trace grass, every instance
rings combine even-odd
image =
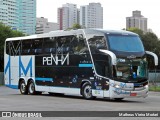
[[[160,92],[160,86],[149,86],[149,91],[153,91]]]

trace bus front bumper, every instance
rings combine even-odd
[[[127,90],[119,88],[113,87],[111,87],[110,92],[110,98],[130,98],[139,97],[143,97],[144,98],[148,96],[148,85],[147,85],[142,88],[137,88],[136,90],[136,88],[133,90]]]

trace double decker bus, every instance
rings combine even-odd
[[[138,97],[147,97],[148,93],[148,71],[146,58],[146,54],[152,55],[154,59],[155,65],[158,65],[158,59],[157,55],[149,51],[145,51],[141,40],[137,34],[130,32],[121,30],[119,31],[111,30],[89,29],[78,29],[80,30],[60,31],[53,31],[48,33],[28,36],[23,37],[9,38],[5,41],[4,60],[4,67],[5,85],[12,88],[20,89],[21,94],[41,94],[42,92],[68,94],[82,95],[86,99],[92,99],[96,97],[103,97],[113,99],[120,100],[127,97],[131,98]]]

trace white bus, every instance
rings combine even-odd
[[[4,67],[5,85],[12,88],[20,89],[21,94],[40,94],[43,92],[54,93],[71,94],[82,95],[86,99],[92,99],[96,97],[105,97],[118,100],[128,97],[132,98],[137,97],[146,97],[148,94],[148,71],[146,58],[146,54],[152,55],[154,58],[155,65],[158,65],[158,60],[157,55],[149,51],[145,51],[142,43],[138,35],[134,33],[125,31],[102,30],[96,29],[78,29],[80,30],[60,31],[55,31],[43,34],[34,35],[22,37],[12,38],[8,38],[5,43],[4,61]]]

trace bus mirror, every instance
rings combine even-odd
[[[146,51],[146,54],[150,55],[154,57],[154,62],[155,66],[158,66],[158,57],[155,53],[148,51]]]
[[[112,65],[116,65],[117,64],[117,60],[116,55],[112,52],[108,50],[100,49],[99,50],[99,51],[106,54],[110,56],[112,60]]]

